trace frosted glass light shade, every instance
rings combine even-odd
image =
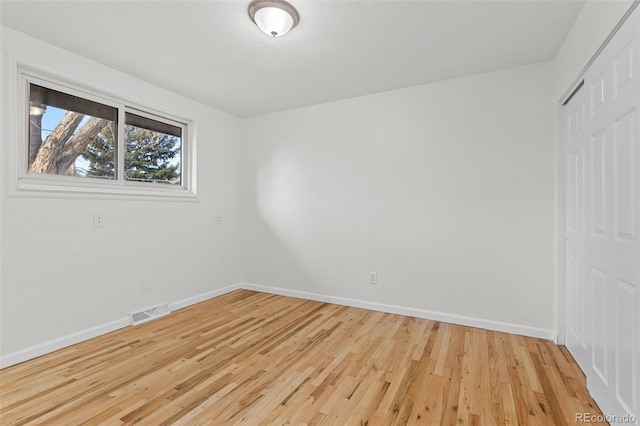
[[[298,24],[299,18],[297,11],[288,3],[282,0],[256,0],[249,6],[249,15],[253,22],[266,34],[272,37],[279,37],[285,34]]]
[[[284,10],[272,7],[266,7],[257,11],[254,18],[257,26],[265,33],[274,37],[281,36],[287,33],[293,26],[293,18],[287,13]]]

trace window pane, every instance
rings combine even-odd
[[[125,141],[126,145],[125,160],[125,179],[132,181],[181,185],[181,152],[182,130],[183,128],[126,112],[125,119]]]
[[[117,109],[109,106],[30,83],[29,92],[29,172],[37,173],[115,179]]]

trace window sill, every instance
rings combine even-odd
[[[159,187],[153,186],[129,185],[105,183],[92,183],[85,185],[53,182],[48,179],[28,178],[19,178],[15,190],[10,192],[9,196],[23,198],[58,198],[62,197],[73,198],[95,198],[102,199],[107,198],[153,200],[176,201],[197,201],[197,193],[182,187]]]

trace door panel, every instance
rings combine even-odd
[[[625,409],[630,412],[634,412],[634,397],[637,405],[638,383],[633,381],[633,374],[627,374],[637,368],[637,364],[634,366],[634,359],[637,360],[639,356],[638,349],[638,322],[637,309],[632,306],[634,300],[637,300],[637,287],[630,283],[618,279],[616,283],[616,323],[615,332],[616,382],[616,398]],[[626,314],[630,312],[634,313],[634,317],[628,318]]]
[[[592,331],[593,340],[591,345],[592,357],[592,367],[602,381],[607,384],[609,375],[608,367],[607,336],[607,313],[608,309],[607,298],[607,273],[597,268],[592,268],[591,280],[592,290]]]
[[[639,129],[640,87],[638,73],[640,46],[640,7],[631,16],[584,74],[584,86],[565,107],[566,149],[566,345],[587,376],[587,386],[592,396],[606,415],[633,415],[638,426],[640,398],[639,388],[640,378],[640,253],[638,237],[640,216]]]
[[[606,238],[607,233],[606,224],[606,216],[605,193],[606,184],[605,167],[606,162],[605,147],[605,129],[603,129],[591,138],[591,150],[590,154],[591,158],[591,216],[592,217],[591,226],[592,237],[601,238]]]
[[[584,228],[584,201],[585,197],[584,180],[585,166],[584,162],[585,132],[584,126],[586,105],[584,90],[580,90],[565,107],[567,136],[566,143],[567,160],[566,165],[566,204],[566,230],[567,234],[566,257],[566,277],[567,301],[579,299],[580,303],[567,303],[567,331],[566,344],[576,360],[583,370],[590,367],[590,360],[589,349],[587,345],[588,317],[587,313],[591,307],[587,300],[588,291],[585,273]],[[593,116],[598,112],[600,105],[596,102],[589,102],[588,115]],[[588,84],[589,91],[597,94],[601,93],[601,85],[595,84]],[[591,96],[590,100],[596,99]]]

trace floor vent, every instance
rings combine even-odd
[[[148,308],[144,310],[130,313],[130,321],[131,325],[138,325],[160,317],[165,316],[171,313],[168,304],[165,303],[154,307]]]

